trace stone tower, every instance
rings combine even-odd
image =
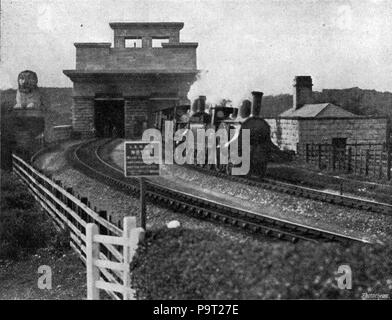
[[[82,137],[87,137],[92,135],[109,137],[111,132],[116,131],[118,136],[128,138],[140,138],[144,128],[154,126],[154,114],[165,108],[188,104],[187,94],[192,83],[196,80],[197,70],[196,51],[198,44],[194,42],[180,42],[180,31],[185,25],[181,22],[114,22],[109,24],[114,34],[114,44],[108,43],[75,43],[76,51],[76,68],[72,70],[64,70],[64,74],[68,76],[73,83],[72,125],[74,132],[80,133]]]

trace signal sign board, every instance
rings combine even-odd
[[[130,141],[124,143],[124,171],[126,177],[133,177],[154,176],[159,175],[160,171],[159,156],[158,151],[160,146],[160,143],[156,141],[152,142],[140,141]],[[145,162],[146,157],[148,158],[150,163]],[[143,159],[143,153],[145,156],[145,159]]]

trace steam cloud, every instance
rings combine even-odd
[[[201,71],[198,76],[197,81],[192,85],[188,94],[188,98],[191,102],[201,95],[205,95],[207,98],[207,103],[212,105],[219,104],[224,99],[232,101],[231,105],[234,107],[238,107],[244,99],[251,99],[251,91],[255,89],[255,84],[252,85],[253,80],[248,82],[242,81],[238,81],[238,75],[227,73],[223,70],[219,71],[220,72],[214,71]]]
[[[248,35],[239,37],[239,32],[230,36],[235,40],[223,40],[220,46],[209,45],[201,50],[199,58],[202,71],[198,74],[198,80],[192,85],[188,94],[188,98],[192,101],[200,95],[205,95],[209,104],[217,104],[223,99],[231,99],[233,107],[238,107],[244,99],[251,99],[251,91],[268,91],[265,80],[267,72],[266,68],[266,64],[261,62],[268,60],[263,50],[256,50],[257,46],[260,45],[259,40]],[[222,39],[228,38],[222,34]],[[274,81],[269,80],[269,84]]]

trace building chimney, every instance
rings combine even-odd
[[[293,87],[294,87],[293,98],[293,108],[296,110],[300,108],[305,104],[313,103],[312,102],[312,87],[313,85],[311,76],[297,76],[294,78],[294,82]]]
[[[256,117],[260,115],[261,108],[262,102],[263,92],[256,91],[252,91],[253,101],[252,105],[251,112],[250,116],[254,116]]]

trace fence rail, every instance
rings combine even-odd
[[[392,150],[388,148],[386,144],[348,144],[342,148],[329,144],[315,144],[302,144],[298,145],[298,153],[305,162],[320,169],[349,173],[362,176],[374,177],[379,179],[384,178],[390,181],[392,172]]]
[[[87,249],[87,298],[90,300],[95,300],[100,298],[99,289],[112,292],[118,298],[116,293],[122,294],[124,300],[129,300],[133,298],[133,293],[130,284],[130,273],[129,269],[132,258],[136,250],[136,247],[144,232],[142,228],[136,228],[136,217],[125,217],[123,221],[124,229],[121,237],[102,235],[99,234],[99,230],[97,225],[93,223],[89,223],[86,227]],[[110,250],[115,258],[115,262],[100,254],[100,246],[103,246]],[[120,280],[113,276],[107,276],[108,281],[103,280],[98,273],[103,272],[108,274],[107,270],[112,270]],[[122,250],[116,249],[120,246]]]
[[[142,228],[136,228],[136,217],[126,217],[123,221],[119,221],[118,226],[107,220],[108,217],[106,211],[92,209],[87,198],[82,198],[75,196],[72,188],[64,189],[60,181],[54,181],[37,170],[16,155],[12,155],[13,172],[25,183],[33,196],[46,212],[51,216],[58,227],[69,231],[70,237],[70,245],[73,249],[87,265],[88,269],[87,276],[89,280],[92,275],[88,273],[93,269],[95,281],[87,284],[96,286],[94,293],[87,296],[92,299],[99,298],[99,294],[96,294],[96,290],[103,289],[114,299],[130,299],[129,272],[129,264],[134,253],[135,246],[142,235]],[[96,230],[93,238],[89,238],[88,229]],[[96,262],[92,268],[88,267],[93,257]],[[117,290],[121,286],[122,290]]]

